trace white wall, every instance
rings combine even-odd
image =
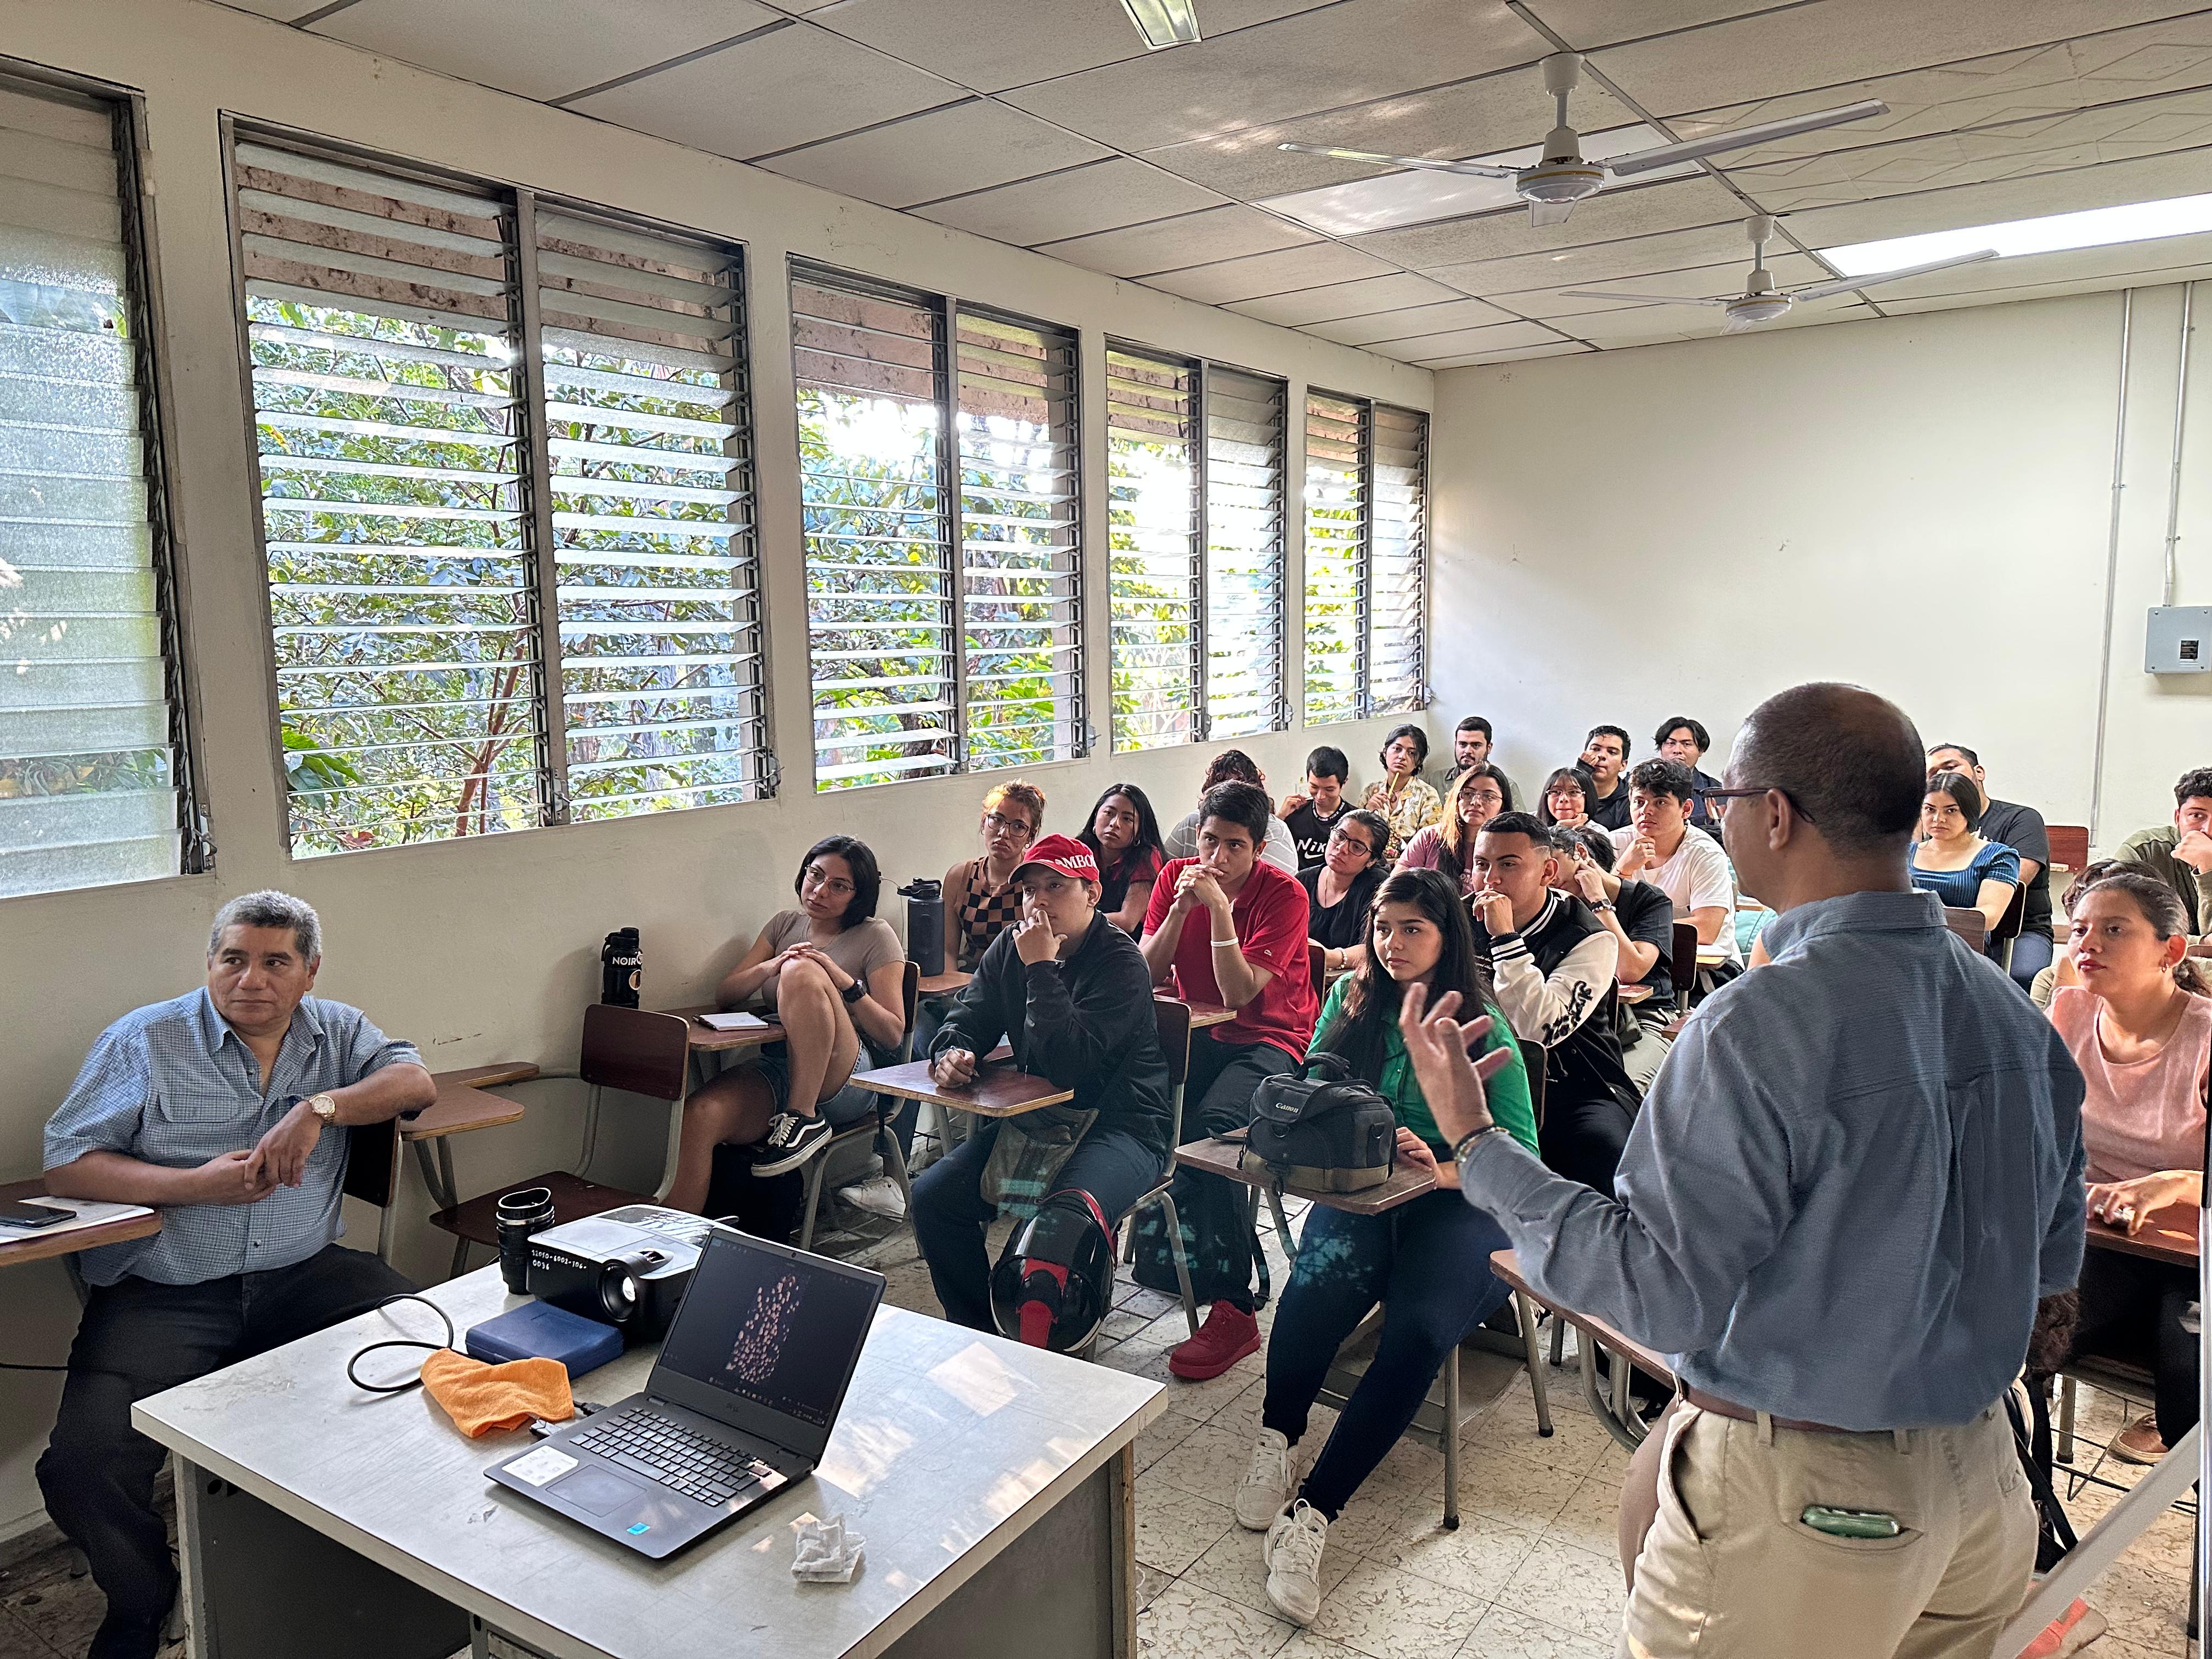
[[[208,921],[225,896],[260,886],[288,887],[321,908],[330,944],[319,993],[360,1004],[443,1068],[514,1056],[573,1066],[581,1005],[596,996],[598,941],[618,925],[642,929],[653,1003],[698,1001],[787,892],[798,855],[833,828],[871,839],[893,878],[938,873],[971,846],[981,784],[969,778],[923,781],[817,799],[804,769],[811,748],[795,464],[796,447],[784,271],[793,252],[1083,330],[1087,545],[1104,546],[1103,355],[1106,333],[1287,376],[1295,410],[1306,381],[1425,409],[1431,379],[1425,372],[1057,263],[521,100],[445,79],[197,0],[0,0],[0,53],[137,89],[144,95],[176,436],[175,475],[190,603],[189,635],[219,866],[210,876],[0,902],[0,1006],[10,1014],[0,1050],[0,1173],[36,1170],[40,1129],[99,1030],[119,1012],[198,983]],[[750,259],[761,531],[777,744],[789,781],[774,801],[294,864],[285,849],[282,781],[271,761],[266,600],[255,546],[218,129],[222,111],[654,217],[744,241]],[[465,1192],[573,1158],[578,1122],[573,1091],[546,1085],[524,1126],[465,1139],[456,1160]],[[1049,765],[1030,775],[1051,798],[1050,828],[1072,830],[1105,781],[1134,779],[1178,815],[1199,781],[1200,755],[1182,750]],[[0,1536],[36,1517],[29,1465],[43,1443],[59,1379],[0,1372]],[[0,1280],[0,1359],[58,1359],[74,1316],[59,1267],[36,1265]],[[442,1272],[444,1241],[424,1225],[425,1196],[409,1177],[399,1265],[422,1278]],[[1093,556],[1087,602],[1091,705],[1106,726],[1104,560]],[[605,1178],[651,1181],[660,1160],[658,1135],[617,1131]],[[1276,783],[1291,782],[1316,735],[1296,731],[1247,743]],[[1338,726],[1325,739],[1370,755],[1380,728]],[[1300,590],[1294,511],[1291,592]],[[1294,420],[1291,477],[1302,471]]]
[[[1713,730],[1715,772],[1739,720],[1762,698],[1799,680],[1832,678],[1863,683],[1903,705],[1927,739],[1976,746],[2000,795],[2038,805],[2052,822],[2089,823],[2102,653],[2122,298],[2108,293],[1454,371],[1438,376],[1435,432],[1437,726],[1475,711],[1496,721],[1505,766],[1528,787],[1574,757],[1589,725],[1625,725],[1644,757],[1659,720],[1689,713]],[[2170,816],[2172,781],[2187,766],[2212,764],[2212,675],[2153,678],[2142,672],[2145,614],[2161,583],[2180,297],[2172,286],[2137,291],[2099,845]],[[2191,387],[2177,604],[2212,604],[2212,489],[2206,487],[2212,366],[2200,344]]]

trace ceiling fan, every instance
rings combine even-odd
[[[1743,292],[1738,295],[1709,298],[1598,290],[1563,290],[1565,297],[1723,307],[1725,313],[1723,333],[1738,333],[1785,315],[1796,301],[1811,301],[1997,257],[1997,250],[1987,248],[1925,264],[1876,273],[1833,278],[1785,291],[1778,289],[1765,264],[1765,250],[1774,232],[1773,217],[1757,214],[1746,220],[1746,230],[1754,252],[1754,262]]]
[[[1886,113],[1889,106],[1878,100],[1867,100],[1597,161],[1583,160],[1580,135],[1567,124],[1567,99],[1580,81],[1583,61],[1580,54],[1563,52],[1544,58],[1540,65],[1547,90],[1556,101],[1556,125],[1545,139],[1540,158],[1531,166],[1517,168],[1468,161],[1447,161],[1390,155],[1334,147],[1283,142],[1278,149],[1395,167],[1419,169],[1511,180],[1517,196],[1530,204],[1532,224],[1540,227],[1565,222],[1576,204],[1600,191],[1607,183],[1713,155]]]

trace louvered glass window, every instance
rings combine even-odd
[[[945,499],[942,310],[936,303],[799,279],[793,283],[792,297],[817,788],[845,787],[951,772],[957,763],[955,639]]]
[[[1285,727],[1288,711],[1282,693],[1285,619],[1284,453],[1286,387],[1279,381],[1209,365],[1205,380],[1206,648],[1205,694],[1206,736],[1213,740],[1263,733]]]
[[[509,193],[242,137],[234,162],[280,717],[295,855],[348,851],[756,798],[768,792],[738,266],[732,251],[618,226]]]
[[[157,878],[204,867],[205,849],[185,779],[185,744],[159,494],[160,478],[135,204],[127,176],[127,112],[118,106],[25,82],[0,80],[0,897]]]
[[[1114,750],[1121,752],[1192,741],[1203,735],[1196,408],[1197,370],[1182,362],[1109,347],[1107,356],[1107,429]]]
[[[961,307],[957,312],[957,427],[960,476],[963,769],[980,772],[1072,757],[1084,752],[1075,404],[1076,343],[1073,333]]]
[[[1358,403],[1316,392],[1307,398],[1305,416],[1304,562],[1304,720],[1310,726],[1358,719],[1364,675],[1367,597],[1363,575],[1368,500],[1364,461],[1365,410]]]
[[[1305,563],[1305,720],[1310,725],[1335,722],[1425,707],[1425,415],[1316,391],[1308,395],[1306,414]]]

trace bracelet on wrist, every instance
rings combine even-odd
[[[1455,1164],[1465,1159],[1478,1141],[1488,1135],[1506,1132],[1504,1125],[1493,1122],[1464,1135],[1453,1147],[1452,1155]]]
[[[1226,939],[1214,939],[1211,940],[1212,948],[1218,949],[1237,946],[1240,942],[1233,936]]]

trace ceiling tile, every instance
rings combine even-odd
[[[516,28],[513,0],[360,0],[313,26],[313,32],[455,76],[541,100],[558,98],[781,21],[778,11],[746,0],[533,0],[526,28]]]
[[[1224,198],[1131,158],[1115,158],[1060,173],[962,196],[913,210],[922,218],[1024,246],[1186,214],[1224,203]]]
[[[1748,256],[1749,247],[1740,219],[1699,228],[1431,269],[1428,275],[1465,292],[1495,298],[1519,291],[1555,288],[1722,264]]]
[[[1425,159],[1465,159],[1537,142],[1553,125],[1553,107],[1537,69],[1523,66],[1428,91],[1400,94],[1321,114],[1222,134],[1146,151],[1146,158],[1212,188],[1252,198],[1374,177],[1381,170],[1370,165],[1283,152],[1276,147],[1285,142],[1325,144]],[[1632,124],[1638,118],[1592,82],[1576,94],[1576,118],[1583,130],[1593,132]]]
[[[763,163],[769,171],[898,208],[1073,167],[1110,155],[1103,147],[989,100],[979,100],[925,112],[853,136],[830,140]]]
[[[1275,325],[1295,327],[1460,298],[1456,290],[1412,274],[1398,274],[1307,288],[1231,303],[1227,308]]]
[[[1561,342],[1556,343],[1526,347],[1508,350],[1473,354],[1426,361],[1420,366],[1437,371],[1498,363],[1508,363],[1553,356],[1595,355],[1593,348],[1578,342]]]
[[[1828,246],[1972,226],[2203,192],[2212,178],[2212,151],[2187,151],[2046,174],[1936,190],[1795,214],[1787,222],[1790,233],[1808,246]]]
[[[1787,7],[1596,53],[1593,63],[1629,96],[1661,118],[1862,79],[2065,39],[2081,32],[2090,15],[2104,28],[2134,25],[2196,9],[2178,0],[2099,0],[2089,9],[2079,0],[1996,0],[1990,3],[1929,4],[1927,0],[1819,0],[1814,4]]]
[[[1561,337],[1555,331],[1535,323],[1512,321],[1484,327],[1445,331],[1365,347],[1374,354],[1407,362],[1425,362],[1441,357],[1455,357],[1483,352],[1560,343]]]
[[[1741,292],[1750,273],[1750,249],[1745,246],[1742,258],[1734,262],[1619,279],[1592,279],[1597,289],[1622,288],[1641,292],[1692,297],[1713,297]],[[1509,293],[1494,297],[1497,304],[1522,316],[1545,319],[1571,319],[1595,312],[1620,309],[1636,301],[1600,301],[1570,296],[1566,289],[1582,287],[1580,280],[1553,289]],[[1768,267],[1777,283],[1784,288],[1819,282],[1831,274],[1816,261],[1803,255],[1770,256]]]
[[[866,47],[819,30],[797,24],[572,102],[566,107],[715,154],[745,159],[780,151],[963,98],[962,88]]]
[[[1579,204],[1565,224],[1542,228],[1531,226],[1527,210],[1515,208],[1464,219],[1376,233],[1351,240],[1350,245],[1415,270],[1536,252],[1555,252],[1579,246],[1741,219],[1747,211],[1741,201],[1717,182],[1703,177],[1650,185],[1611,188]]]
[[[1177,49],[1055,80],[1007,94],[1015,105],[1124,149],[1144,149],[1303,115],[1485,73],[1540,58],[1549,45],[1498,0],[1339,0],[1338,3]]]
[[[1778,0],[1531,0],[1528,9],[1575,49],[1588,52],[1602,46],[1688,28],[1775,7]]]
[[[1120,6],[1095,0],[838,0],[811,11],[813,22],[975,89],[994,92],[1147,56],[1146,46]],[[1315,8],[1327,0],[1206,0],[1200,20],[1208,39]]]
[[[1147,277],[1148,285],[1206,303],[1216,304],[1391,274],[1388,264],[1336,243],[1322,241],[1308,246]]]
[[[1362,345],[1431,335],[1455,329],[1510,323],[1516,320],[1511,314],[1477,299],[1459,299],[1439,303],[1309,325],[1306,331],[1344,344]]]
[[[1110,275],[1133,276],[1196,266],[1319,240],[1314,234],[1247,206],[1229,204],[1170,219],[1041,245],[1038,251]]]
[[[325,6],[330,0],[219,0],[230,9],[289,22]]]

